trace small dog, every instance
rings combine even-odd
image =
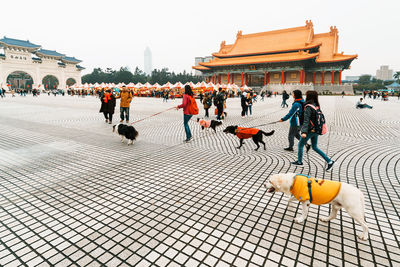
[[[205,129],[203,128],[209,129],[209,128],[213,129],[216,134],[216,127],[222,125],[222,123],[221,121],[213,120],[208,120],[208,121],[203,119],[197,118],[197,123],[198,121],[203,131]]]
[[[244,138],[245,139],[252,138],[257,147],[255,150],[256,152],[260,147],[259,143],[262,143],[265,151],[267,149],[263,140],[263,135],[268,136],[273,135],[275,131],[273,129],[271,132],[267,133],[261,130],[254,128],[246,128],[235,126],[227,126],[223,132],[227,134],[228,133],[230,133],[236,135],[240,140],[240,146],[236,148],[240,149],[242,147]]]
[[[119,123],[120,124],[114,125],[113,126],[113,131],[114,133],[117,127],[117,134],[120,135],[122,144],[124,142],[124,138],[128,139],[128,145],[133,145],[134,139],[135,141],[138,136],[138,131],[132,126],[127,125]]]
[[[302,205],[302,214],[295,218],[294,221],[301,224],[307,217],[310,203],[316,205],[331,204],[331,212],[328,217],[320,218],[321,221],[326,222],[336,218],[338,211],[343,207],[351,217],[362,226],[363,232],[357,236],[362,240],[368,240],[368,227],[365,221],[365,206],[363,193],[357,188],[347,183],[328,180],[321,180],[300,174],[288,173],[279,173],[271,176],[267,182],[263,185],[267,188],[267,193],[272,193],[276,191],[281,192],[287,195],[291,196],[288,201],[288,207],[296,198]]]

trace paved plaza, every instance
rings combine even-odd
[[[0,266],[282,266],[400,266],[400,116],[400,101],[393,97],[388,102],[366,99],[374,108],[370,110],[355,110],[356,97],[321,96],[321,105],[327,119],[329,133],[319,139],[320,148],[336,161],[332,171],[326,173],[324,160],[312,150],[304,160],[304,167],[291,166],[290,162],[297,159],[297,152],[287,152],[282,149],[287,146],[288,122],[259,127],[265,131],[276,130],[275,135],[265,138],[267,150],[254,151],[253,141],[247,141],[239,152],[235,147],[240,143],[234,136],[223,134],[223,126],[215,133],[202,131],[197,123],[190,122],[195,141],[185,144],[182,111],[170,110],[135,124],[139,132],[139,139],[132,147],[121,143],[119,138],[104,121],[103,115],[99,113],[100,101],[94,97],[49,96],[45,95],[35,98],[31,96],[0,99]],[[360,242],[355,234],[362,230],[345,211],[341,211],[336,219],[328,223],[319,222],[318,218],[329,215],[329,205],[319,206],[311,205],[308,219],[302,224],[297,224],[292,220],[301,209],[300,205],[286,209],[287,197],[280,193],[268,194],[262,185],[270,175],[279,172],[291,172],[309,174],[316,177],[347,182],[356,186],[364,193],[366,202],[366,220],[370,228],[370,240]],[[289,110],[280,108],[281,97],[255,102],[253,117],[240,118],[240,99],[228,99],[226,125],[255,126],[279,120]],[[177,105],[181,99],[163,103],[161,99],[133,98],[130,115],[137,120]],[[120,121],[117,108],[114,122]]]

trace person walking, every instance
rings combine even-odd
[[[284,108],[285,106],[288,107],[288,104],[286,102],[288,98],[289,100],[289,96],[285,90],[284,90],[282,94],[282,102],[281,107]]]
[[[120,122],[122,123],[124,120],[125,119],[127,124],[129,122],[130,104],[132,100],[132,95],[130,91],[125,87],[127,86],[122,86],[121,92],[119,94],[116,98],[116,99],[120,98],[121,99],[120,104]]]
[[[304,120],[303,124],[301,128],[301,138],[298,145],[298,157],[297,161],[291,162],[294,165],[303,165],[302,161],[303,157],[303,149],[308,140],[311,140],[311,146],[313,150],[323,157],[328,164],[326,171],[328,171],[333,167],[334,161],[329,158],[323,151],[318,148],[318,138],[319,134],[315,132],[313,125],[316,125],[316,121],[315,121],[317,113],[316,109],[320,109],[320,105],[318,99],[318,93],[315,91],[306,91],[306,98],[304,114]]]
[[[212,100],[210,95],[209,92],[205,92],[205,94],[202,102],[205,112],[205,117],[209,118],[209,108],[210,108],[212,104]]]
[[[294,100],[294,101],[290,110],[289,111],[279,122],[283,122],[289,119],[290,119],[290,126],[288,136],[289,145],[286,149],[285,147],[284,150],[289,151],[295,151],[293,150],[294,142],[294,138],[300,140],[301,137],[299,132],[302,123],[303,115],[304,105],[305,101],[302,97],[302,92],[299,90],[295,90],[292,92],[292,96]],[[310,148],[310,144],[306,144],[306,151],[308,152]]]
[[[190,128],[188,123],[194,114],[191,114],[189,109],[191,108],[189,107],[193,102],[196,103],[194,98],[194,94],[190,86],[191,85],[185,85],[185,92],[183,96],[182,104],[176,107],[177,111],[178,110],[183,107],[184,119],[184,125],[186,136],[186,140],[185,138],[184,142],[189,142],[192,140],[192,136]]]
[[[221,115],[222,117],[224,107],[225,95],[222,91],[222,88],[220,87],[218,92],[215,98],[215,102],[214,104],[216,105],[218,113],[217,114],[217,120],[221,120]]]
[[[114,95],[112,94],[111,89],[107,89],[104,93],[101,98],[101,107],[99,112],[101,112],[103,113],[105,118],[105,122],[111,124],[112,122],[112,116],[113,116],[116,104],[116,100]]]
[[[243,93],[241,96],[241,104],[242,110],[241,115],[243,119],[247,113],[248,104],[247,103],[247,97],[246,99],[247,94],[248,93],[244,92]]]
[[[343,92],[342,90],[342,98],[344,98],[345,94],[344,90]]]
[[[251,93],[248,93],[246,99],[247,104],[247,108],[245,114],[246,112],[246,116],[252,116],[252,111],[253,99]]]

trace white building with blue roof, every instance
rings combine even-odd
[[[46,86],[43,84],[43,79],[47,76],[54,76],[58,81],[58,89],[65,89],[67,86],[67,79],[69,84],[74,82],[80,85],[81,83],[81,70],[85,69],[79,65],[82,61],[74,57],[70,57],[56,51],[43,49],[40,45],[33,44],[28,39],[27,41],[3,37],[5,38],[0,39],[0,87],[6,88],[8,81],[7,79],[15,74],[23,73],[30,75],[33,81],[32,87],[42,89]]]

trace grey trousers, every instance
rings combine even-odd
[[[300,133],[299,135],[300,127],[298,126],[290,125],[288,137],[289,145],[290,148],[293,148],[294,144],[294,138],[300,140]]]

